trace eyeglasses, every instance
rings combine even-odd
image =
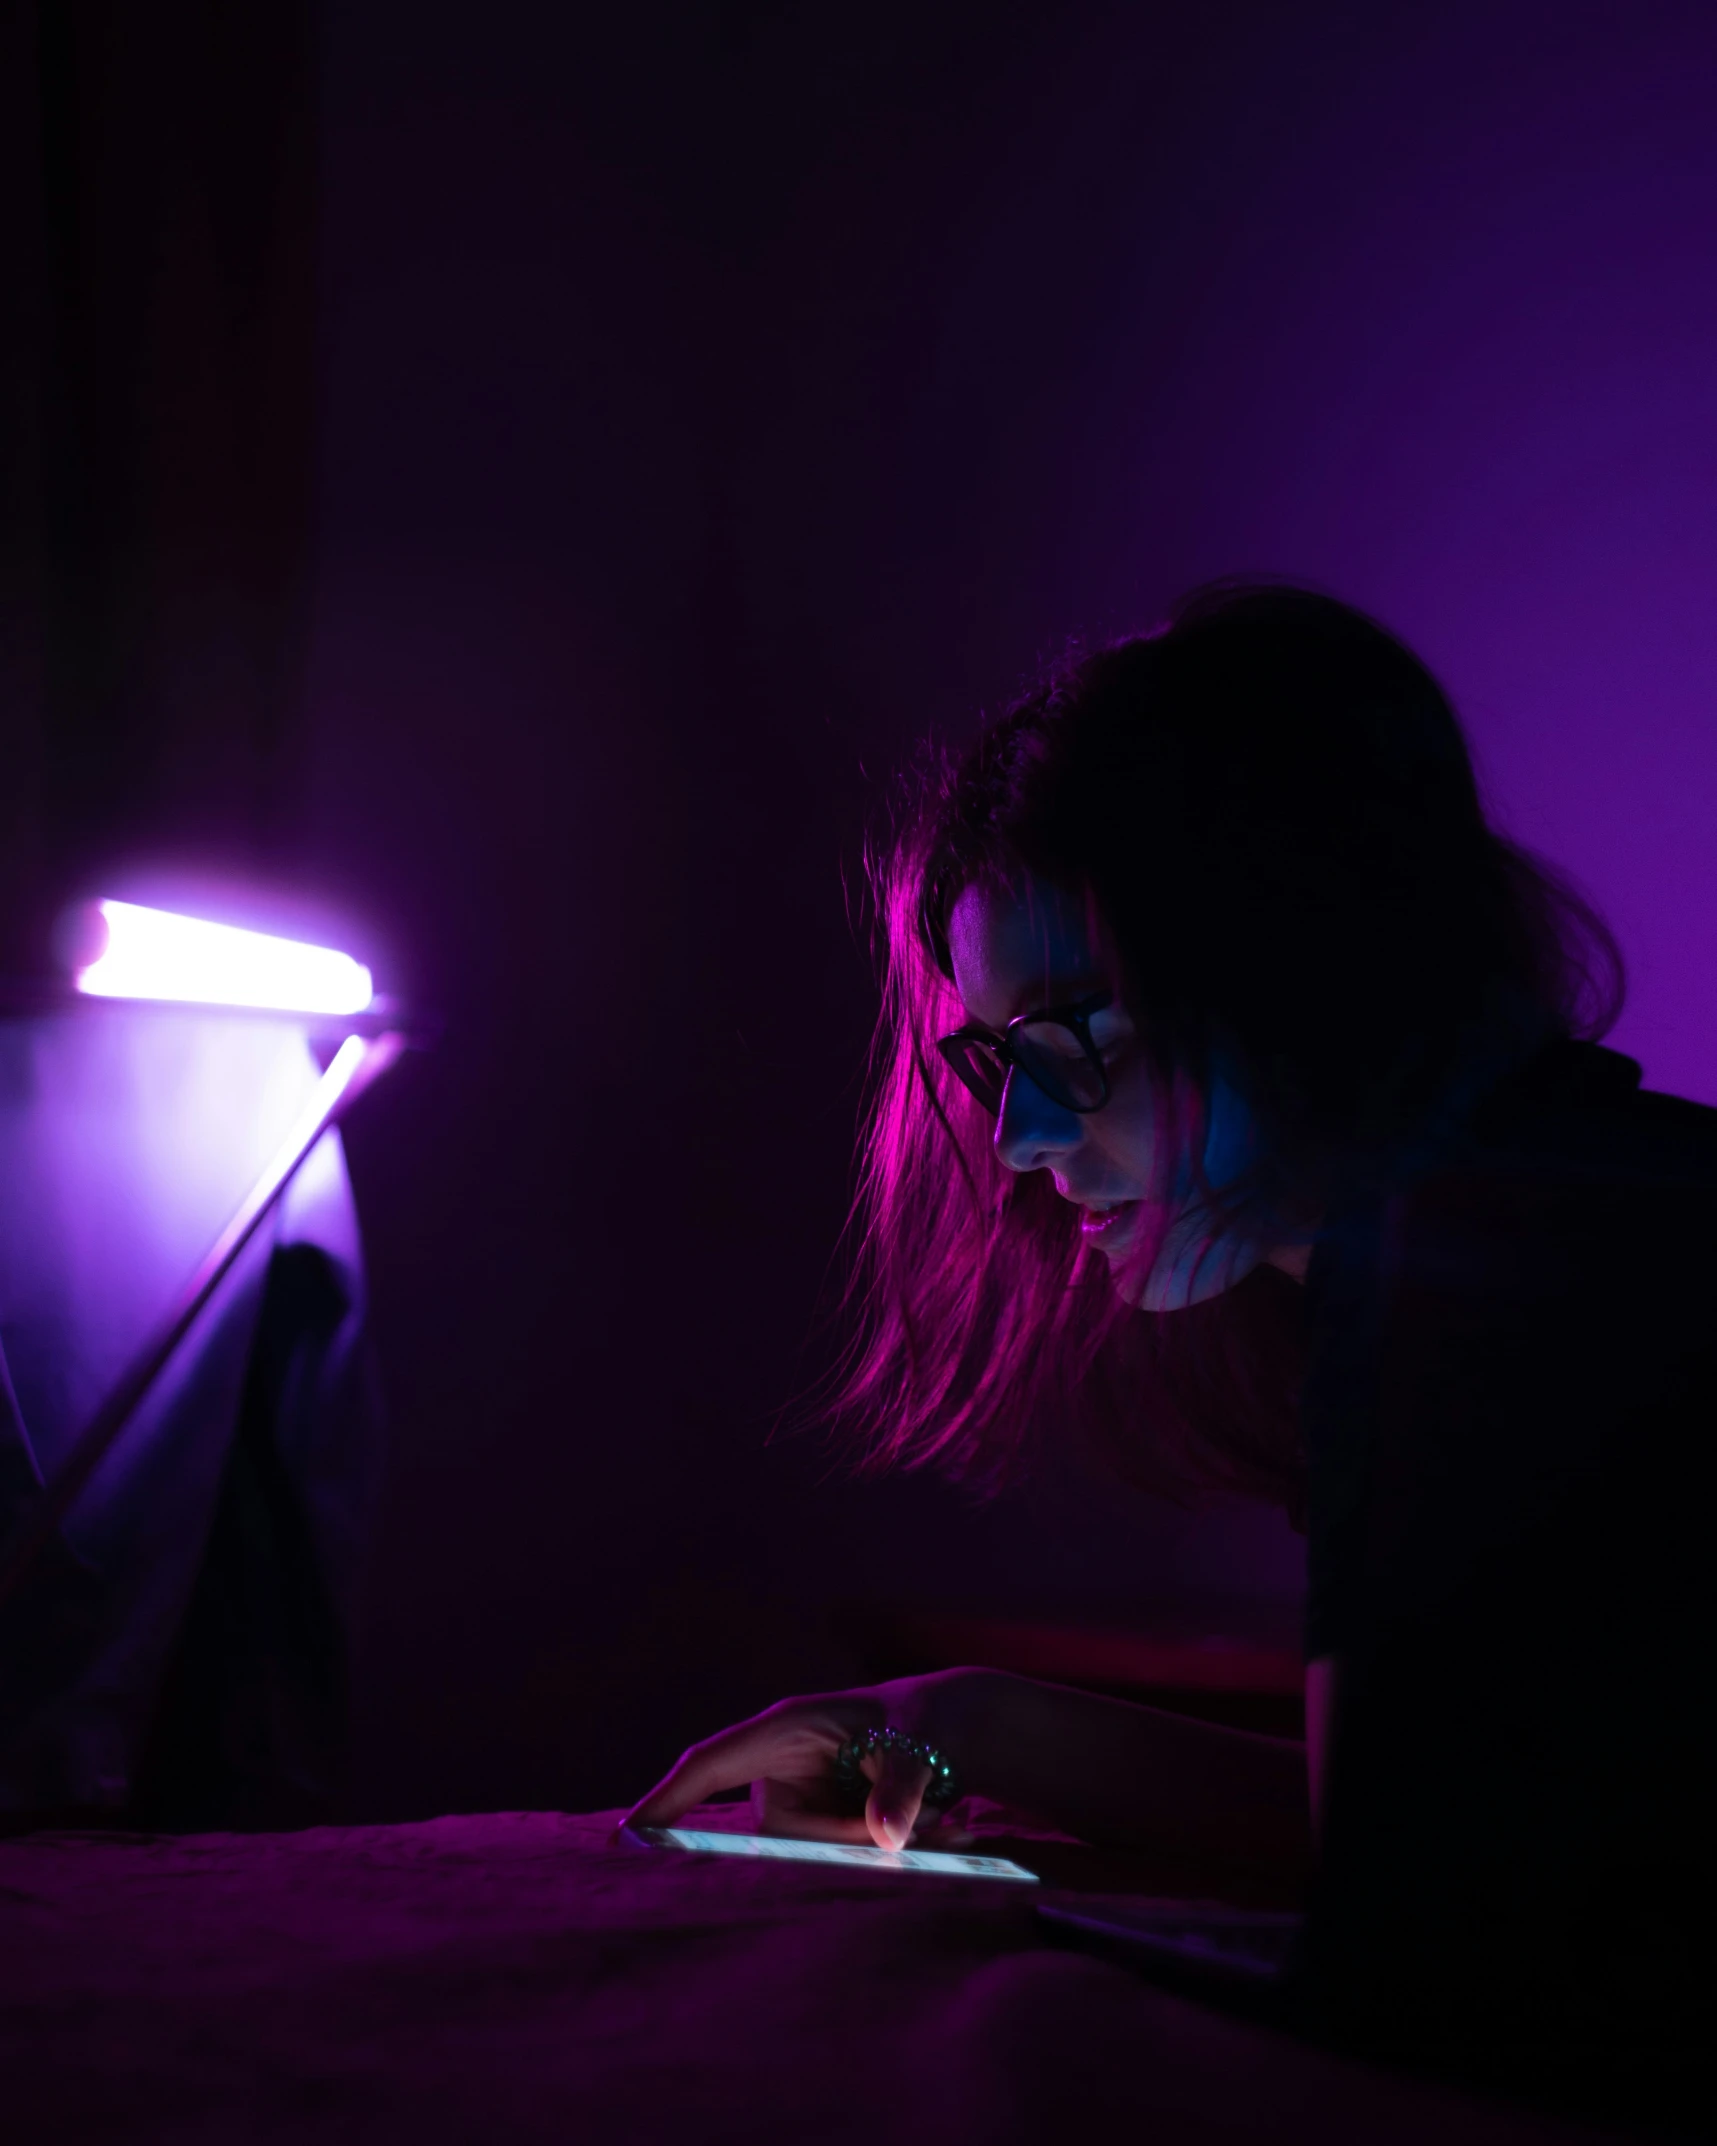
[[[938,1039],[937,1048],[953,1072],[987,1112],[999,1117],[1009,1072],[1016,1067],[1046,1096],[1069,1111],[1084,1115],[1102,1107],[1109,1097],[1108,1074],[1090,1032],[1090,1019],[1113,1003],[1113,994],[1103,990],[1074,1004],[1027,1013],[1011,1021],[1002,1035],[975,1025]]]

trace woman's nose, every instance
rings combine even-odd
[[[1008,1169],[1022,1173],[1045,1167],[1080,1144],[1085,1132],[1079,1116],[1055,1102],[1015,1067],[1009,1068],[997,1120],[993,1146],[999,1159]]]

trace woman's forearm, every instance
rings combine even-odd
[[[1304,1745],[1198,1721],[1164,1711],[991,1670],[957,1671],[960,1754],[972,1787],[1099,1846],[1180,1848],[1294,1871],[1310,1865],[1311,1832]]]

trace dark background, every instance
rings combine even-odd
[[[1293,1603],[1297,1545],[1271,1515],[1184,1517],[1062,1471],[987,1512],[929,1484],[850,1485],[816,1441],[769,1432],[824,1358],[813,1315],[839,1230],[873,987],[858,894],[861,844],[916,736],[962,733],[1067,643],[1149,623],[1179,589],[1222,571],[1288,572],[1373,608],[1440,669],[1466,713],[1498,816],[1581,878],[1618,925],[1636,974],[1621,1041],[1657,1084],[1717,1100],[1711,875],[1717,538],[1717,22],[1706,5],[1159,6],[576,8],[259,0],[235,23],[184,0],[135,9],[20,4],[5,16],[10,488],[4,587],[9,917],[23,965],[67,889],[217,888],[228,913],[325,932],[447,1023],[441,1046],[393,1075],[349,1133],[394,1421],[360,1679],[360,1811],[613,1803],[637,1792],[685,1740],[787,1689],[856,1673],[850,1605],[915,1603],[1124,1622],[1169,1599]]]

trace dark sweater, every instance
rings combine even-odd
[[[1338,1658],[1339,1686],[1320,1878],[1299,1973],[1308,2013],[1337,2034],[1520,2078],[1602,2077],[1627,2100],[1646,2076],[1695,2069],[1717,2038],[1712,1965],[1717,1942],[1717,1111],[1640,1090],[1637,1064],[1591,1045],[1555,1044],[1491,1095],[1441,1151],[1333,1216],[1308,1275],[1311,1352],[1303,1403],[1310,1486],[1308,1653]]]

